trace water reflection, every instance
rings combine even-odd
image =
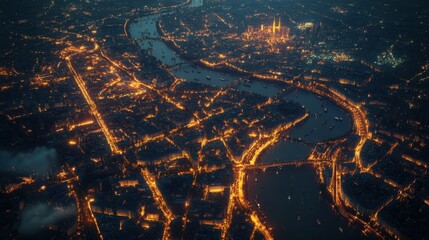
[[[350,226],[342,217],[337,215],[333,209],[331,203],[327,201],[325,195],[321,194],[321,189],[317,182],[315,169],[309,166],[295,167],[288,166],[281,169],[269,169],[264,172],[260,171],[251,172],[248,176],[248,198],[254,206],[273,228],[273,232],[275,239],[363,239],[358,230]]]
[[[274,169],[263,172],[251,172],[248,176],[248,198],[254,206],[259,208],[261,215],[266,216],[270,225],[274,227],[274,234],[277,240],[289,238],[296,239],[357,239],[361,238],[358,230],[348,227],[346,221],[334,211],[324,195],[320,195],[321,189],[316,177],[315,170],[311,167],[285,167],[281,169]],[[131,24],[129,30],[131,35],[137,42],[139,46],[167,66],[172,66],[171,70],[173,74],[187,81],[203,83],[221,87],[240,79],[240,76],[218,72],[203,68],[185,61],[162,41],[158,39],[159,35],[156,28],[156,21],[162,16],[158,14],[141,18]],[[294,90],[284,95],[285,99],[300,103],[312,115],[307,121],[291,130],[289,136],[295,139],[300,139],[314,145],[321,141],[342,136],[352,129],[352,124],[350,116],[338,106],[312,93],[301,90]],[[267,151],[259,161],[264,162],[296,160],[305,159],[311,152],[313,146],[302,143],[283,140]],[[235,85],[235,88],[259,94],[264,96],[271,97],[279,93],[285,86],[255,80],[250,82],[241,82]],[[192,1],[191,7],[202,6],[202,1]]]

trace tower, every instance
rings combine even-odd
[[[273,22],[272,26],[272,30],[273,36],[275,34],[276,26],[276,20],[275,16]]]
[[[281,31],[281,18],[278,19],[278,23],[276,23],[276,19],[274,16],[273,25],[272,23],[272,28],[273,40],[275,40],[276,34],[276,30]]]

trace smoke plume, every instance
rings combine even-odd
[[[48,172],[48,171],[55,161],[57,156],[56,150],[54,149],[43,147],[38,147],[33,150],[28,152],[13,153],[6,151],[0,150],[0,171],[13,172],[24,175],[33,174],[38,175],[42,175]]]
[[[56,223],[67,218],[76,214],[76,207],[72,206],[65,208],[55,208],[45,203],[41,203],[36,205],[27,207],[23,210],[22,215],[21,222],[18,229],[19,233],[26,236],[35,234],[43,227],[51,225]]]

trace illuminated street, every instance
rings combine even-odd
[[[429,77],[428,12],[423,1],[413,0],[406,6],[400,2],[358,0],[317,2],[306,0],[259,1],[175,0],[119,1],[115,0],[85,1],[6,1],[0,9],[2,16],[2,39],[0,67],[0,179],[2,239],[253,239],[427,239],[429,219],[429,140],[428,83]]]

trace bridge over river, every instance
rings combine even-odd
[[[282,161],[266,163],[262,163],[253,165],[247,164],[243,164],[235,165],[234,168],[240,168],[246,170],[251,170],[260,169],[264,170],[268,168],[273,168],[285,166],[296,166],[309,165],[326,164],[330,164],[331,162],[332,161],[326,159],[310,160],[305,159],[305,160],[286,161]]]

